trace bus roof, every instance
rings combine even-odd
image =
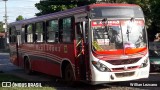
[[[119,3],[99,3],[97,4],[93,4],[89,5],[90,8],[99,7],[105,7],[103,6],[107,7],[111,7],[116,6],[116,7],[121,6],[139,6],[135,4],[131,4]]]
[[[25,24],[30,23],[43,21],[52,19],[57,18],[64,17],[65,16],[74,14],[84,12],[86,11],[86,7],[88,6],[84,6],[80,7],[77,7],[72,9],[64,10],[66,11],[61,11],[49,14],[47,14],[36,17],[28,19],[18,21],[10,23],[11,27],[12,25],[23,24],[21,25]]]
[[[109,3],[100,3],[96,4],[93,4],[84,6],[78,7],[72,9],[64,10],[66,11],[61,11],[53,13],[40,16],[28,19],[23,20],[10,23],[9,26],[15,25],[19,25],[28,24],[30,23],[43,21],[52,19],[60,17],[63,17],[69,15],[67,16],[74,14],[83,13],[81,12],[86,12],[95,7],[112,7],[117,6],[115,7],[120,6],[137,6],[139,5],[131,4],[126,4],[118,3],[120,4],[116,3],[117,4]]]

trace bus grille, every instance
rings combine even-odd
[[[125,72],[121,73],[115,73],[115,75],[117,78],[126,77],[132,76],[136,73],[134,72]]]
[[[133,59],[128,59],[114,60],[109,60],[105,61],[113,65],[119,65],[132,64],[137,62],[142,58],[131,58]]]
[[[126,68],[122,67],[118,68],[111,68],[112,70],[112,72],[119,72],[123,71],[134,70],[140,67],[141,66],[130,66]]]

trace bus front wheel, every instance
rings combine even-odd
[[[70,64],[68,64],[65,69],[65,73],[64,78],[65,76],[65,82],[66,80],[69,84],[70,82],[70,85],[73,85],[74,81],[75,81],[74,74],[73,70]]]

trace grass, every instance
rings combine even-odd
[[[27,82],[27,80],[20,78],[16,76],[2,73],[0,73],[0,90],[57,90],[53,87],[47,87],[49,86],[40,87],[2,87],[2,82],[21,82],[25,83],[26,80]]]

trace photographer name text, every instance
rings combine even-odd
[[[135,87],[157,87],[159,85],[155,83],[130,83],[130,86]]]

